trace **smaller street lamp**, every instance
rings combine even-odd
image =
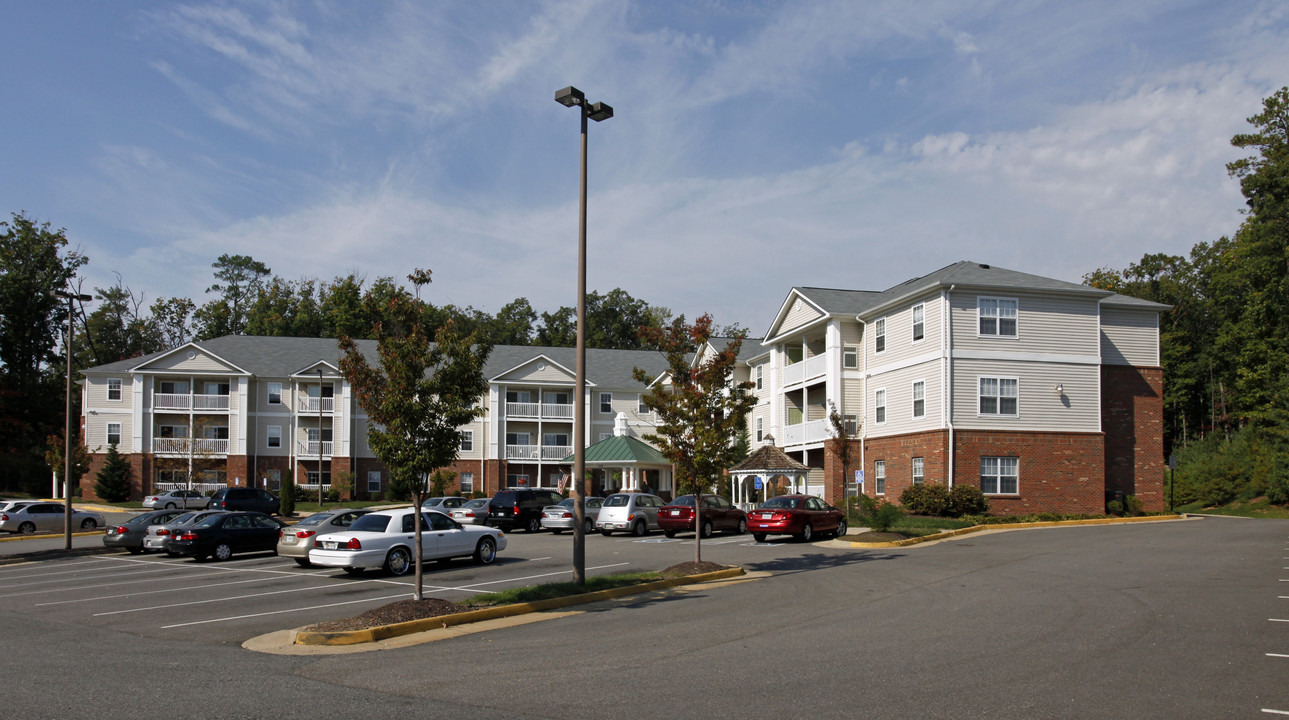
[[[72,550],[72,497],[70,479],[72,464],[71,416],[72,408],[72,346],[74,330],[73,323],[73,301],[77,300],[87,302],[93,299],[91,295],[75,293],[55,289],[50,292],[50,296],[67,299],[67,332],[65,344],[66,362],[65,429],[63,492],[65,507],[64,528],[65,550]]]

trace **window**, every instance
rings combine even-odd
[[[916,485],[923,484],[924,480],[924,458],[920,457],[914,457],[912,460],[912,483]]]
[[[119,445],[121,441],[121,423],[107,423],[106,431],[107,433],[107,445],[112,446]]]
[[[790,406],[787,409],[787,425],[796,425],[800,424],[804,421],[804,417],[802,408]]]
[[[606,393],[600,393],[599,397],[600,413],[613,413],[612,402],[612,393]]]
[[[268,490],[275,492],[280,492],[281,486],[281,473],[280,469],[270,469],[266,471],[264,481]]]
[[[981,489],[984,494],[1018,494],[1018,457],[981,457]]]
[[[759,391],[764,389],[764,364],[755,365],[755,389]]]
[[[320,440],[323,442],[332,442],[332,428],[323,428],[319,434],[319,428],[306,428],[307,438],[308,442],[317,442]]]
[[[553,447],[568,447],[571,445],[568,434],[564,433],[543,433],[543,445]]]
[[[877,460],[874,469],[875,491],[875,495],[884,495],[886,491],[886,468],[884,460]]]
[[[460,476],[460,491],[462,495],[471,494],[474,492],[473,483],[473,472],[463,472]]]
[[[283,384],[280,382],[268,382],[267,400],[268,404],[282,404],[282,396]]]
[[[107,400],[112,401],[120,401],[122,398],[122,379],[118,378],[107,378]]]
[[[978,297],[978,304],[979,336],[1017,337],[1018,303],[1017,299]]]
[[[229,428],[226,426],[206,426],[202,428],[202,435],[204,439],[218,439],[225,440],[229,439]]]
[[[162,381],[160,384],[160,393],[165,394],[187,394],[187,387],[186,383],[171,381]]]
[[[650,412],[650,408],[646,404],[644,400],[644,394],[638,394],[638,403],[637,410],[639,414],[646,414]]]
[[[521,445],[526,446],[530,444],[530,433],[506,433],[506,445]]]
[[[226,382],[211,381],[204,384],[204,394],[211,395],[229,395],[230,388],[230,384]]]
[[[282,437],[281,426],[268,426],[266,443],[268,448],[280,448],[282,445]]]
[[[764,434],[764,418],[758,417],[756,420],[756,442],[763,442]]]
[[[367,489],[368,493],[377,493],[381,492],[381,472],[377,470],[370,470],[367,474]]]
[[[531,403],[531,395],[530,391],[507,391],[506,396],[506,401],[513,403]]]
[[[473,431],[468,430],[464,430],[460,432],[460,444],[459,449],[463,452],[473,452]]]
[[[843,420],[844,432],[849,436],[857,435],[859,428],[858,419],[856,415],[851,414],[843,416]]]
[[[979,415],[989,415],[1018,416],[1018,378],[1009,378],[981,377],[979,381]]]
[[[875,420],[877,424],[882,424],[886,422],[886,389],[880,389],[875,392]]]
[[[842,365],[844,369],[858,369],[858,348],[854,346],[845,346],[842,352]]]
[[[914,418],[925,418],[925,381],[917,381],[913,383],[912,389],[913,403],[912,413]]]
[[[307,478],[306,480],[307,484],[316,486],[318,484],[319,474],[318,470],[311,470],[306,473]],[[325,471],[321,473],[322,485],[327,486],[331,485],[331,475],[330,471]]]
[[[885,318],[880,318],[874,322],[875,342],[875,353],[880,353],[884,352],[886,343],[886,322]]]
[[[912,312],[912,338],[913,342],[918,342],[924,340],[924,305],[920,304],[913,307]]]

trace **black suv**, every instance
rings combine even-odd
[[[233,511],[258,511],[269,515],[280,514],[280,498],[262,489],[239,487],[226,487],[216,490],[207,503],[206,508]]]
[[[543,507],[558,504],[563,498],[559,493],[548,489],[518,489],[512,488],[500,491],[490,499],[488,510],[487,525],[500,527],[504,532],[520,526],[527,532],[538,532],[541,528],[541,519]]]

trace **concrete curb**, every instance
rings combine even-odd
[[[667,579],[629,586],[545,600],[493,607],[354,631],[320,632],[295,631],[293,645],[349,645],[373,642],[424,631],[589,603],[678,586],[736,577],[746,574],[742,568],[733,568],[710,573]]]
[[[841,541],[842,544],[857,548],[892,548],[905,547],[933,542],[984,531],[1006,531],[1089,525],[1100,525],[1185,520],[1187,515],[1172,515],[1148,516],[1125,518],[1101,518],[1095,519],[978,525],[916,538],[911,538],[899,541],[870,543],[857,541]]]

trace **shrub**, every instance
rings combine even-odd
[[[346,498],[351,498],[354,485],[354,473],[350,471],[339,471],[332,474],[330,487],[337,494],[336,502]]]
[[[128,460],[119,453],[116,445],[110,445],[108,450],[104,466],[97,474],[94,488],[97,495],[106,502],[121,502],[129,499],[131,467]]]
[[[945,516],[949,506],[949,490],[945,485],[924,483],[907,487],[901,494],[900,503],[907,512],[914,514],[937,516]]]
[[[904,514],[900,508],[886,501],[882,501],[871,514],[868,522],[872,530],[876,532],[888,532],[892,526],[896,524]]]
[[[969,485],[957,484],[949,491],[947,512],[950,517],[961,517],[965,515],[979,515],[988,513],[988,501],[979,487]]]
[[[324,502],[333,503],[338,503],[341,498],[341,492],[337,489],[333,487],[324,490],[323,496]]]
[[[280,504],[279,511],[282,516],[290,516],[294,514],[295,506],[295,486],[292,478],[288,477],[283,480],[279,492]]]
[[[1128,495],[1124,501],[1124,510],[1127,515],[1136,516],[1144,515],[1144,502],[1138,497],[1134,495]]]
[[[1107,515],[1122,515],[1124,510],[1123,505],[1120,501],[1113,500],[1106,503],[1106,511]]]

